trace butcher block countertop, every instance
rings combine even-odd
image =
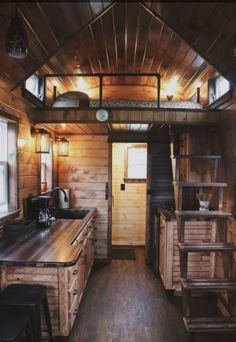
[[[96,212],[95,208],[89,210],[89,213],[82,219],[58,219],[48,228],[38,229],[32,234],[30,238],[25,241],[17,242],[12,242],[3,238],[0,239],[0,263],[7,265],[38,266],[40,267],[71,266],[75,264],[81,252],[81,247],[78,247],[78,244],[72,244],[81,232],[86,224]]]

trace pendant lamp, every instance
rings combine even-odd
[[[16,6],[16,10],[15,15],[11,20],[11,22],[6,34],[6,41],[5,39],[6,50],[7,54],[12,58],[17,59],[22,59],[26,57],[27,55],[27,49],[28,41],[25,29],[22,20],[19,18],[18,13],[18,9]]]

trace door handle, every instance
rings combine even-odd
[[[109,189],[108,186],[108,182],[106,182],[105,187],[105,200],[108,200]]]

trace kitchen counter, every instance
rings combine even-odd
[[[78,248],[78,244],[74,243],[76,239],[87,223],[91,219],[97,210],[93,208],[89,210],[89,213],[82,219],[57,219],[49,228],[37,229],[26,241],[12,242],[3,238],[0,239],[0,263],[7,265],[38,266],[52,267],[55,266],[73,266],[77,261],[81,252],[81,248]]]
[[[52,319],[52,328],[54,336],[68,336],[71,332],[86,285],[88,279],[94,262],[94,245],[96,241],[95,231],[96,229],[95,223],[96,209],[86,208],[74,208],[79,210],[84,209],[90,210],[83,219],[57,219],[49,228],[37,229],[30,238],[25,241],[13,243],[5,238],[0,238],[0,288],[3,289],[9,285],[14,283],[33,284],[41,284],[47,286],[47,293],[49,300],[49,308]],[[42,337],[49,338],[45,324],[42,319]]]

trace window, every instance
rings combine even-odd
[[[222,96],[227,93],[230,89],[230,83],[226,79],[221,76],[220,76],[216,78],[215,83],[215,91],[216,99],[220,98]]]
[[[9,214],[8,213],[17,209],[18,200],[17,196],[17,150],[16,146],[17,136],[17,122],[12,120],[8,115],[0,116],[0,174],[0,217],[3,217]]]
[[[41,192],[44,192],[53,188],[53,183],[52,185],[53,179],[53,149],[52,144],[51,142],[49,153],[41,153]]]
[[[125,172],[125,181],[133,180],[134,181],[141,180],[145,181],[147,176],[147,151],[146,147],[128,147],[127,150],[127,156]]]
[[[220,74],[219,76],[213,79],[210,79],[208,82],[208,94],[209,104],[211,104],[215,102],[219,99],[223,97],[224,95],[229,94],[230,88],[231,90],[230,84],[231,83],[222,76]]]
[[[37,72],[36,73],[32,75],[26,80],[24,85],[22,88],[22,95],[27,99],[37,106],[40,107],[44,106],[43,105],[44,95],[44,81],[42,76]]]
[[[43,81],[41,77],[36,73],[35,73],[28,78],[25,83],[25,88],[32,94],[40,100],[42,101],[43,99]]]

